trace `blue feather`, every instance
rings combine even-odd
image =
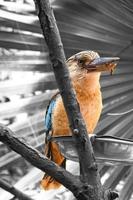
[[[51,130],[52,128],[52,115],[56,102],[56,97],[54,100],[53,98],[50,102],[46,112],[45,118],[45,122],[44,125],[45,123],[45,128],[47,132]]]

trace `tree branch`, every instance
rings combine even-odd
[[[50,160],[42,154],[37,150],[26,144],[25,143],[24,141],[20,141],[14,134],[10,129],[1,124],[0,125],[0,141],[1,141],[6,144],[13,150],[18,153],[33,165],[53,177],[58,181],[62,183],[66,187],[71,190],[76,189],[77,187],[80,183],[76,177],[75,179],[75,176],[65,170],[61,167],[60,167],[56,164]]]
[[[78,177],[75,176],[70,173],[61,167],[60,167],[53,162],[51,161],[43,155],[38,151],[27,145],[23,142],[18,139],[10,129],[5,126],[1,124],[0,125],[0,141],[1,141],[7,145],[13,150],[18,153],[33,165],[41,170],[45,172],[54,178],[62,184],[71,191],[72,191],[75,196],[78,197],[79,195],[84,198],[86,194],[80,194],[81,191],[84,191],[84,186]]]
[[[6,182],[4,180],[0,180],[0,187],[12,194],[16,197],[17,197],[21,200],[34,200],[28,196],[16,188],[10,185]]]
[[[1,141],[7,145],[13,150],[18,153],[22,156],[29,162],[36,167],[45,172],[54,178],[62,184],[72,192],[78,200],[88,200],[88,197],[90,197],[90,200],[94,200],[95,199],[93,195],[95,191],[95,187],[94,189],[92,186],[82,183],[79,177],[73,175],[64,169],[60,167],[53,162],[51,161],[39,152],[33,148],[23,142],[18,139],[10,129],[5,126],[1,124],[0,125],[0,141]],[[111,200],[115,199],[113,193],[108,190],[106,190],[105,193],[109,200]],[[1,183],[0,186],[1,187],[3,187]],[[9,189],[7,188],[3,188],[7,190]]]

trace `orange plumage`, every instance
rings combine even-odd
[[[71,57],[67,60],[68,67],[70,74],[73,86],[76,92],[76,96],[80,106],[80,110],[85,121],[88,133],[93,133],[99,119],[102,109],[102,100],[100,88],[100,84],[99,82],[101,71],[110,70],[115,69],[113,68],[117,65],[111,62],[105,63],[104,62],[97,67],[98,63],[94,66],[93,64],[94,60],[98,60],[99,56],[97,52],[91,51],[83,51]],[[66,114],[62,100],[60,95],[56,100],[56,104],[53,110],[52,115],[52,134],[53,136],[62,135],[70,135],[71,131],[69,127],[68,119]],[[48,148],[50,148],[51,155],[51,159],[55,162],[60,165],[60,166],[64,164],[64,158],[61,154],[59,150],[58,145],[53,142],[50,142],[47,146],[47,151],[45,152],[48,152]],[[45,189],[52,189],[57,188],[61,185],[49,176],[45,175],[41,182],[41,186]]]

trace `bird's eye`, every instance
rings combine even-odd
[[[79,62],[78,60],[79,64],[83,64],[84,62],[84,60],[79,60]]]

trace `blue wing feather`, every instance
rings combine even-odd
[[[50,131],[52,127],[52,113],[55,106],[56,100],[52,100],[49,105],[46,113],[45,120],[45,125],[46,131]]]
[[[49,132],[52,128],[52,114],[56,104],[56,100],[59,93],[57,93],[50,101],[46,111],[45,118],[45,122],[44,123],[46,132]]]

